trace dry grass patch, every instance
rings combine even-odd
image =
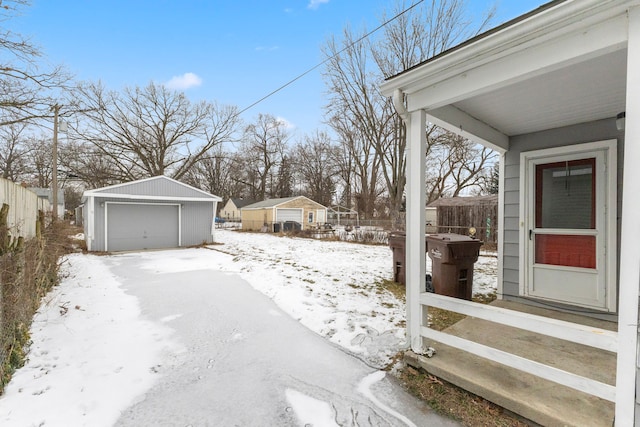
[[[426,402],[435,411],[440,414],[445,415],[461,422],[464,426],[475,427],[525,427],[529,425],[506,411],[502,408],[488,401],[427,373],[407,366],[399,375],[399,379],[407,390],[413,395]]]

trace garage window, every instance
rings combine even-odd
[[[313,223],[313,221],[314,217],[313,212],[309,212],[308,215],[308,223]]]

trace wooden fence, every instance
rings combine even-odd
[[[497,243],[497,204],[479,204],[471,206],[445,206],[441,205],[437,207],[437,233],[444,233],[450,232],[468,235],[471,227],[476,228],[476,237],[488,243]]]
[[[9,205],[9,210],[7,220],[7,224],[10,234],[15,237],[20,236],[28,239],[36,236],[36,224],[39,211],[49,212],[50,208],[48,200],[39,198],[35,193],[20,185],[8,180],[0,178],[0,205],[5,204]]]

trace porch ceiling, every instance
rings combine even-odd
[[[452,104],[456,108],[505,135],[511,136],[601,119],[614,117],[625,109],[626,79],[626,49],[613,52],[540,75],[479,95],[467,98]],[[434,110],[434,115],[438,116],[438,111]]]

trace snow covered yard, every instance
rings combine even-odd
[[[378,246],[218,230],[217,243],[206,248],[126,253],[103,257],[78,254],[69,255],[61,270],[62,283],[45,297],[31,327],[32,344],[26,366],[18,371],[0,399],[0,425],[113,425],[125,409],[156,385],[164,369],[181,363],[188,353],[179,340],[175,340],[173,322],[180,321],[182,314],[165,315],[154,320],[142,312],[138,299],[129,292],[125,282],[154,287],[156,278],[175,273],[191,275],[197,272],[212,275],[237,274],[254,288],[270,298],[285,312],[314,332],[353,354],[373,368],[387,367],[396,353],[406,347],[404,331],[404,302],[385,289],[383,282],[392,278],[392,253],[388,246]],[[489,293],[495,290],[496,257],[486,253],[477,263],[474,278],[474,293]],[[140,271],[133,276],[115,274],[113,269],[124,263],[134,263]],[[180,287],[179,281],[168,288]]]
[[[395,354],[406,346],[405,337],[405,303],[383,288],[383,280],[392,280],[392,252],[387,245],[369,245],[298,238],[281,237],[271,234],[252,233],[217,230],[216,240],[222,244],[209,247],[233,255],[234,265],[227,267],[236,271],[255,288],[270,297],[286,312],[317,333],[356,354],[373,366],[382,367],[388,365]],[[497,283],[495,254],[488,253],[479,258],[474,275],[474,293],[486,294],[495,292]],[[431,269],[430,260],[427,256],[427,272]]]

